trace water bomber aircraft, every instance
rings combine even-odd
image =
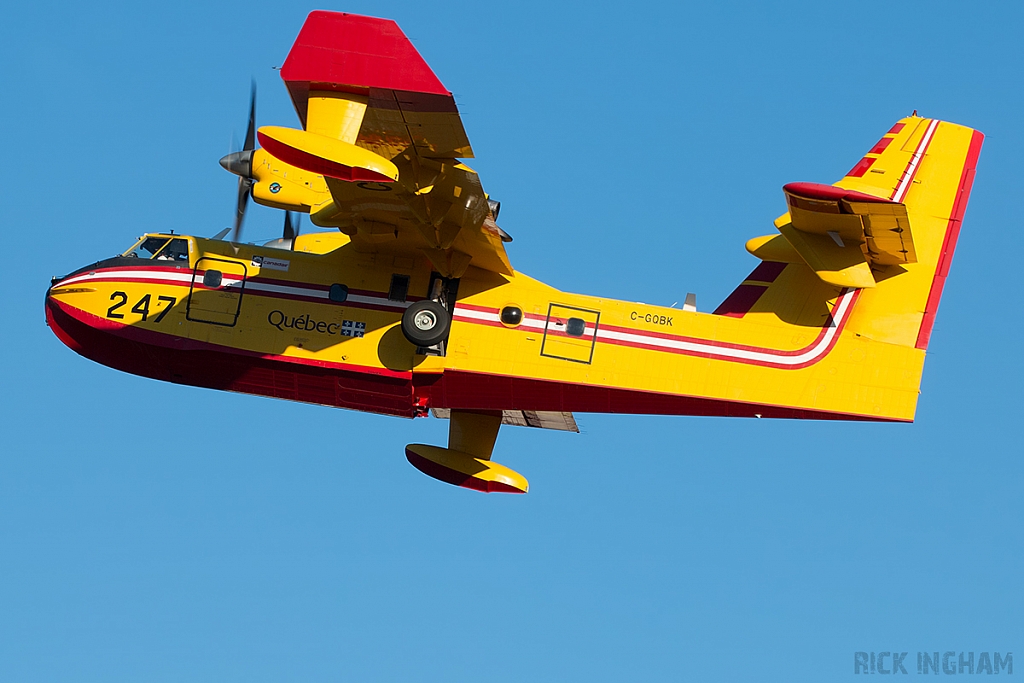
[[[969,196],[984,135],[970,128],[914,114],[894,123],[838,183],[794,182],[782,187],[786,210],[775,222],[775,232],[745,242],[758,264],[714,311],[698,311],[690,297],[681,309],[563,292],[513,269],[504,246],[512,239],[497,223],[500,207],[465,161],[474,156],[453,97],[394,21],[319,10],[308,16],[280,71],[302,126],[255,126],[255,96],[242,149],[221,159],[221,166],[238,177],[238,208],[234,226],[214,237],[147,233],[124,252],[53,279],[45,297],[46,321],[59,340],[79,354],[114,369],[169,382],[411,418],[433,415],[450,421],[448,446],[408,444],[405,455],[414,466],[435,479],[479,491],[525,493],[529,484],[524,476],[491,459],[501,425],[577,431],[575,412],[913,422],[928,344]],[[241,242],[241,228],[249,200],[285,211],[282,237],[262,246]],[[301,233],[293,214],[305,214],[316,230]]]

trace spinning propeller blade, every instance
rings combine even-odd
[[[255,80],[251,80],[250,107],[246,136],[242,151],[249,151],[254,149],[255,145],[255,118],[256,96],[256,87]]]
[[[299,235],[301,226],[301,213],[296,219],[294,227],[293,228],[291,217],[292,213],[286,210],[284,220],[283,239],[289,243],[290,249],[294,250],[295,244],[295,238]]]
[[[255,131],[256,84],[253,80],[251,87],[249,115],[245,140],[241,151],[231,153],[220,159],[220,164],[227,170],[239,176],[234,223],[232,233],[232,241],[239,242],[250,193],[254,181],[252,177],[252,153],[255,148]]]
[[[285,210],[283,234],[283,239],[288,240],[294,240],[296,233],[291,223],[291,212]]]

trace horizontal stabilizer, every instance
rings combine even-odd
[[[830,236],[804,232],[787,223],[777,228],[807,264],[823,281],[840,287],[867,288],[875,286],[875,281],[869,265],[858,243],[840,244]]]
[[[791,183],[784,186],[789,211],[774,222],[782,236],[768,236],[751,239],[746,246],[748,251],[762,260],[787,263],[804,262],[825,282],[841,287],[866,288],[876,286],[872,268],[918,262],[906,206],[902,203],[865,193],[828,185],[809,183]]]
[[[789,207],[789,220],[798,231],[822,235],[834,233],[845,243],[859,243],[864,245],[866,259],[873,264],[888,265],[915,263],[917,259],[905,204],[865,193],[832,186],[812,183],[790,183],[783,187]]]
[[[757,237],[747,241],[745,248],[749,253],[763,261],[783,263],[804,263],[803,259],[790,242],[780,234]]]

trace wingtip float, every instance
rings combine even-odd
[[[410,463],[420,471],[438,480],[458,486],[487,493],[526,493],[528,489],[528,482],[522,475],[501,464],[446,448],[419,444],[411,444],[406,447],[406,456]]]
[[[181,234],[145,234],[130,250],[54,279],[46,297],[47,322],[61,341],[83,356],[124,371],[167,381],[405,417],[435,416],[450,419],[448,447],[410,444],[405,451],[412,465],[436,479],[481,491],[527,492],[527,479],[490,459],[501,424],[578,432],[573,412],[896,421],[913,421],[927,345],[972,185],[983,136],[970,128],[913,115],[898,122],[836,184],[792,183],[783,187],[787,211],[775,221],[777,232],[746,242],[759,264],[713,312],[699,312],[689,296],[683,310],[562,292],[512,270],[494,202],[464,160],[474,155],[453,98],[393,21],[321,11],[310,14],[281,71],[302,128],[256,127],[254,96],[244,148],[221,163],[241,178],[233,243]],[[316,231],[301,235],[286,212],[283,238],[262,246],[239,243],[248,198],[262,205],[309,214]]]

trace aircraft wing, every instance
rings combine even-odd
[[[503,245],[504,234],[495,223],[496,203],[492,207],[477,174],[459,160],[474,156],[454,100],[394,21],[343,13],[315,11],[308,16],[280,72],[305,130],[260,128],[260,142],[269,153],[286,163],[324,176],[331,199],[309,209],[312,223],[324,227],[336,227],[349,235],[358,250],[392,253],[424,253],[442,275],[459,278],[469,265],[508,275],[513,272]]]

